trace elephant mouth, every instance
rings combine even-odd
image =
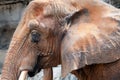
[[[17,80],[27,80],[25,79],[29,76],[30,77],[36,76],[35,75],[41,71],[41,68],[38,68],[38,67],[37,63],[33,69],[27,69],[29,68],[21,70],[20,72],[19,79]]]
[[[35,71],[34,72],[32,71],[24,70],[22,71],[21,72],[18,80],[26,80],[28,74],[29,77],[32,77],[39,72]]]
[[[29,77],[33,77],[34,76],[41,71],[41,69],[38,63],[38,60],[36,63],[30,66],[31,65],[24,65],[20,67],[20,70],[19,80],[26,80],[24,79],[26,78],[23,79],[23,77],[25,77],[28,75]],[[21,75],[22,77],[22,79],[20,79]]]
[[[28,76],[31,77],[35,76],[35,75],[41,71],[41,67],[40,69],[37,63],[34,68],[32,70],[28,71]]]
[[[27,67],[25,68],[20,70],[19,80],[26,80],[24,79],[20,79],[21,75],[22,77],[22,78],[27,76],[28,74],[29,77],[33,77],[34,76],[41,71],[41,68],[38,67],[38,64],[36,64],[34,68]]]

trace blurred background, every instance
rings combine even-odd
[[[1,74],[1,70],[5,55],[7,50],[12,36],[14,32],[21,17],[22,13],[27,5],[28,5],[31,0],[0,0],[0,72]],[[60,80],[61,70],[61,66],[57,66],[59,67],[54,68],[54,79],[56,80]],[[118,8],[120,8],[120,0],[102,0]],[[42,78],[42,72],[40,73],[33,78],[29,78],[29,80],[38,80],[37,78],[39,78],[39,80],[41,80]],[[78,80],[74,77],[76,76],[74,76],[70,74],[71,75],[69,75],[64,79],[67,80]]]

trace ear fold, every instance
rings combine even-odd
[[[81,17],[85,15],[88,15],[89,13],[87,9],[84,9],[77,11],[65,17],[65,19],[68,25],[69,23],[73,24],[74,20],[75,21]]]
[[[101,17],[101,22],[95,23],[91,21],[93,21],[90,17],[90,16],[89,12],[84,12],[84,10],[80,10],[82,11],[77,12],[72,15],[69,16],[67,20],[68,20],[68,23],[71,22],[71,25],[67,31],[64,38],[62,42],[61,50],[62,64],[62,76],[65,77],[68,73],[78,69],[82,68],[87,65],[103,63],[109,63],[118,60],[120,57],[120,28],[119,21],[117,21],[111,18],[105,18]]]

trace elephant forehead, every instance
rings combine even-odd
[[[39,22],[40,27],[39,25],[40,28],[41,26],[44,27],[53,29],[57,26],[56,23],[57,22],[55,18],[51,16],[46,16],[48,17],[43,16],[41,17],[37,17],[37,19]]]

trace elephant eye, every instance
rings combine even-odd
[[[31,39],[31,42],[36,43],[38,43],[40,40],[40,35],[41,37],[40,33],[39,33],[35,30],[34,29],[31,33],[31,37],[30,35]]]

